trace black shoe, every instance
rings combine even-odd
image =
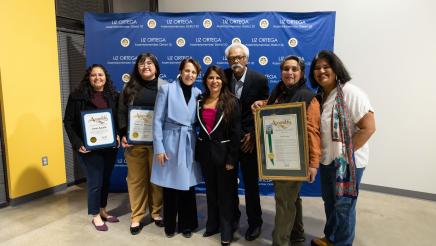
[[[164,224],[163,219],[157,220],[152,219],[153,222],[154,220],[155,225],[159,227],[164,227]]]
[[[192,236],[192,231],[190,230],[185,230],[182,232],[182,236],[186,238],[191,238]]]
[[[252,241],[256,239],[260,235],[261,231],[261,226],[257,226],[255,227],[249,227],[246,232],[245,237],[246,240],[248,241]]]
[[[203,237],[209,237],[218,233],[218,231],[207,231],[207,230],[203,233]]]
[[[228,245],[232,244],[230,243],[234,240],[233,233],[230,240],[225,240],[225,242],[222,238],[221,241],[221,245],[223,246]]]
[[[131,235],[136,235],[140,233],[143,227],[143,225],[141,222],[139,225],[134,227],[130,227],[130,231]]]
[[[305,242],[305,237],[304,235],[300,235],[298,236],[291,236],[290,240],[292,244]]]
[[[165,234],[167,238],[171,238],[174,237],[175,233],[174,232],[170,233],[165,232]]]

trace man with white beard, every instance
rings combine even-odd
[[[262,223],[262,213],[260,203],[258,179],[258,172],[257,157],[255,141],[254,119],[251,110],[251,105],[258,100],[266,100],[269,95],[268,81],[266,77],[260,73],[247,67],[249,55],[249,49],[244,45],[240,43],[234,43],[226,48],[225,52],[230,68],[225,70],[226,77],[229,82],[230,89],[239,100],[241,112],[241,148],[239,154],[239,160],[243,177],[245,191],[246,205],[246,210],[249,227],[245,234],[245,240],[250,241],[255,239],[260,235]],[[239,206],[239,199],[236,197],[234,227],[234,231],[238,227],[240,215]]]

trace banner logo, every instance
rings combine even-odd
[[[128,47],[130,43],[130,40],[127,38],[122,38],[120,42],[121,44],[121,46],[126,47]]]
[[[159,76],[159,78],[166,80],[167,79],[167,75],[163,73],[162,72]]]
[[[258,60],[259,64],[263,66],[267,65],[268,63],[268,58],[265,56],[260,56]]]
[[[147,22],[147,24],[148,28],[153,29],[157,26],[157,24],[156,20],[152,19],[149,19]]]
[[[122,76],[122,81],[125,83],[129,82],[130,78],[130,74],[126,73],[125,72]]]
[[[269,21],[266,19],[261,19],[259,23],[260,28],[264,29],[268,28],[269,25]]]
[[[213,24],[211,19],[204,19],[203,22],[203,27],[207,29],[211,28]]]
[[[179,37],[178,39],[177,37],[176,43],[178,47],[182,47],[185,46],[186,42],[184,38],[183,37]]]
[[[204,64],[206,65],[210,65],[211,64],[213,60],[212,57],[207,55],[208,56],[204,56],[203,61]]]
[[[290,38],[288,41],[288,45],[293,48],[297,46],[298,44],[298,40],[295,38]]]

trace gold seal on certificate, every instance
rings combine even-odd
[[[96,149],[112,147],[116,146],[116,141],[113,122],[112,113],[111,109],[102,109],[100,110],[82,111],[81,114],[82,118],[82,122],[84,137],[84,144],[87,149]]]
[[[259,174],[261,179],[282,180],[308,180],[308,175],[307,171],[308,163],[308,151],[306,123],[306,112],[305,103],[288,103],[284,104],[278,104],[265,106],[257,110],[255,116],[256,140],[258,155]]]
[[[129,106],[128,123],[128,127],[127,142],[133,144],[151,144],[153,140],[152,130],[153,116],[153,109],[149,107]]]

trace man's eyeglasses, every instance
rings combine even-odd
[[[234,62],[243,60],[247,57],[245,56],[231,56],[233,57],[228,57],[228,59],[230,62]]]

